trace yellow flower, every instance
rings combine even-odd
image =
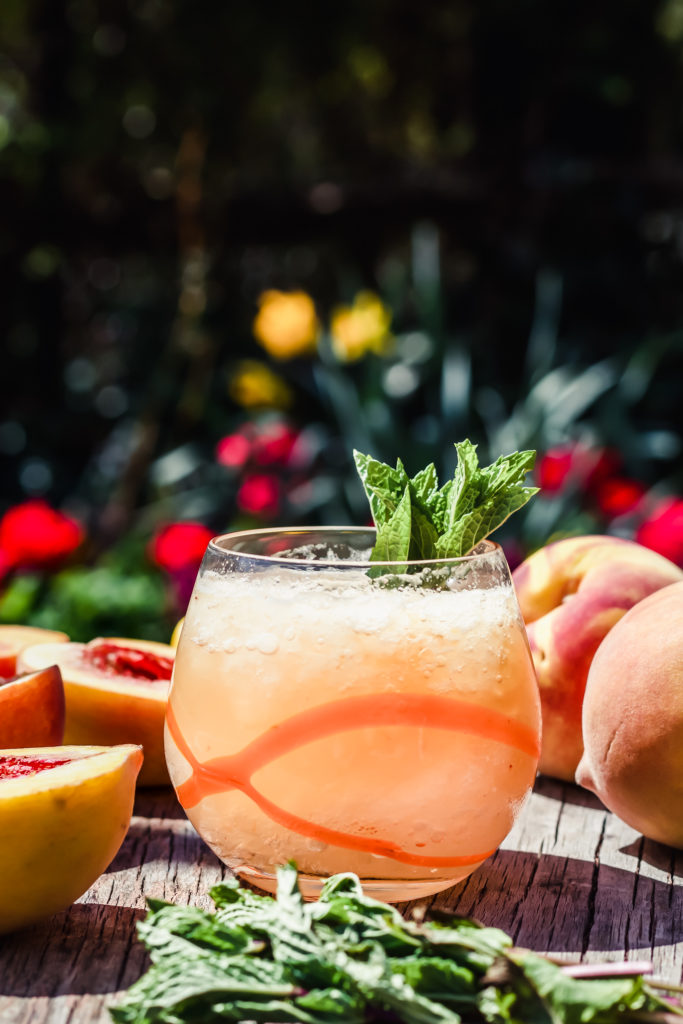
[[[279,360],[285,360],[315,352],[320,327],[312,298],[304,291],[286,292],[269,290],[262,293],[259,299],[259,311],[253,323],[253,332],[257,340],[272,357]]]
[[[243,360],[238,364],[229,381],[229,394],[236,403],[246,408],[256,408],[261,407],[283,409],[289,406],[292,398],[290,389],[284,380],[263,363],[253,360]]]
[[[380,355],[386,351],[392,339],[389,329],[391,321],[391,312],[372,291],[364,291],[357,294],[352,306],[340,306],[333,311],[330,326],[332,348],[337,358],[343,361],[354,361],[360,359],[370,350]]]

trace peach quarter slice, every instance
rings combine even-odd
[[[111,748],[88,746],[25,748],[0,751],[0,863],[0,934],[26,926],[67,908],[86,891],[110,864],[123,842],[131,820],[136,780],[143,758],[141,749],[133,744]]]
[[[59,668],[54,664],[43,669],[6,680],[0,679],[0,748],[51,746],[62,743],[65,723],[65,701],[63,684]]]
[[[148,655],[172,664],[176,651],[169,645],[155,642],[120,638],[96,639],[90,643],[42,644],[24,649],[18,662],[24,671],[35,670],[53,662],[59,665],[64,685],[66,708],[64,743],[110,745],[126,743],[140,744],[143,748],[145,758],[138,783],[143,786],[168,785],[169,780],[164,751],[164,721],[170,683],[168,679],[152,679],[121,672],[98,659],[99,664],[93,664],[89,657],[97,645],[115,646],[132,655]]]
[[[0,625],[0,677],[10,678],[15,675],[18,656],[26,647],[42,643],[65,643],[69,641],[69,637],[66,633],[35,627],[23,625]]]

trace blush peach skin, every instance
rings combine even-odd
[[[683,582],[660,590],[632,608],[602,642],[593,660],[588,677],[582,715],[585,750],[577,771],[577,783],[594,791],[611,811],[647,837],[683,849]]]
[[[0,679],[0,749],[60,745],[63,739],[65,722],[65,699],[63,683],[59,668],[53,664],[40,670],[17,676],[11,679]]]
[[[600,535],[588,535],[553,542],[533,554],[514,571],[513,579],[526,627],[541,695],[543,734],[539,772],[572,782],[583,751],[581,723],[583,699],[590,665],[601,642],[618,621],[636,604],[662,588],[683,580],[683,571],[664,557],[632,541]]]

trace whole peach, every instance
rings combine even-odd
[[[589,672],[583,707],[584,753],[577,771],[577,782],[595,792],[610,810],[648,837],[683,849],[683,582],[660,590],[631,609],[600,644]]]
[[[533,554],[514,571],[513,577],[521,610],[525,621],[540,690],[543,724],[542,751],[539,766],[541,773],[572,781],[583,750],[581,712],[588,671],[598,646],[616,623],[637,603],[662,588],[683,579],[683,571],[662,556],[632,541],[607,536],[590,535],[553,542]]]

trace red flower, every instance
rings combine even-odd
[[[299,434],[283,423],[275,423],[266,426],[256,437],[253,450],[255,462],[259,465],[285,465],[289,460]]]
[[[277,478],[269,474],[251,474],[245,478],[237,493],[237,504],[242,511],[255,515],[269,517],[277,513],[280,501],[280,486]]]
[[[538,464],[536,473],[539,486],[544,493],[557,493],[562,490],[570,474],[574,457],[573,448],[563,448],[557,447],[550,450],[541,457]]]
[[[582,444],[574,442],[550,448],[540,459],[537,466],[536,474],[539,485],[548,495],[561,492],[566,485],[572,484],[587,492],[594,492],[605,479],[617,471],[621,461],[617,453],[603,447],[589,448]]]
[[[150,554],[154,562],[163,569],[171,573],[189,569],[198,569],[208,544],[214,533],[202,524],[194,522],[179,522],[166,525],[160,529],[153,539],[150,546]]]
[[[232,468],[240,468],[246,463],[250,455],[252,444],[246,435],[238,432],[223,437],[218,443],[216,447],[216,459],[219,464]]]
[[[603,515],[610,519],[635,511],[642,500],[645,493],[645,488],[640,482],[624,477],[616,476],[605,479],[596,488],[596,501],[599,509]]]
[[[78,521],[54,509],[43,499],[32,499],[9,509],[0,520],[0,549],[3,554],[3,562],[9,568],[51,568],[62,562],[79,547],[84,537],[84,529]]]
[[[683,568],[683,499],[672,497],[660,502],[654,509],[652,514],[640,526],[636,535],[636,540],[643,545],[663,555]]]

